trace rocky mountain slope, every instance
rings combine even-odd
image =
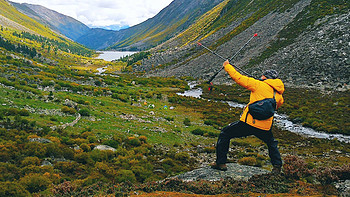
[[[51,10],[43,6],[24,3],[20,3],[10,2],[15,8],[24,14],[40,22],[45,25],[49,26],[53,30],[62,34],[73,40],[77,40],[80,37],[86,34],[90,31],[90,28],[84,24],[78,21],[73,18],[59,13],[53,10]]]
[[[350,48],[349,25],[349,2],[343,1],[298,0],[292,1],[260,1],[252,2],[248,1],[230,1],[222,7],[220,13],[214,21],[204,23],[208,26],[202,26],[205,31],[200,32],[195,36],[188,34],[195,38],[184,43],[184,35],[179,35],[163,44],[152,49],[152,56],[143,60],[140,66],[134,66],[135,71],[146,71],[148,76],[191,76],[195,78],[207,80],[220,68],[223,61],[197,45],[198,41],[225,57],[231,57],[256,32],[259,36],[253,40],[249,44],[232,62],[258,78],[265,69],[275,69],[279,71],[281,79],[288,85],[311,87],[326,90],[337,90],[344,91],[349,89],[350,78],[349,59]],[[233,82],[223,71],[213,82],[218,83]],[[198,27],[199,21],[185,31],[195,32]],[[230,15],[233,20],[225,23]],[[242,8],[237,11],[237,7]]]

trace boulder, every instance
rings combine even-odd
[[[42,138],[33,138],[29,139],[30,142],[34,142],[45,143],[52,143],[52,141],[48,139]]]
[[[227,178],[231,178],[235,180],[241,180],[246,181],[254,175],[258,175],[270,173],[270,171],[261,168],[243,165],[240,165],[236,163],[228,163],[227,166],[228,170],[226,171],[222,171],[213,169],[209,166],[193,170],[194,171],[187,172],[183,174],[178,175],[171,178],[176,178],[185,181],[194,181],[199,180],[218,181]]]
[[[106,151],[106,150],[111,151],[116,151],[116,149],[107,145],[98,145],[94,148],[95,151],[95,149],[97,150],[101,150]]]

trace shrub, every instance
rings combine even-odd
[[[174,121],[174,118],[172,117],[166,117],[164,118],[168,121]]]
[[[215,153],[216,151],[216,147],[205,147],[204,150],[204,152],[209,153]]]
[[[22,185],[15,182],[0,182],[0,196],[8,196],[25,197],[30,196],[30,194]]]
[[[208,137],[218,137],[219,135],[219,133],[217,133],[209,131],[209,132],[206,133]]]
[[[74,160],[78,162],[79,163],[85,164],[89,164],[93,163],[93,161],[88,153],[82,152],[83,153],[78,153],[74,155]]]
[[[128,144],[132,146],[140,146],[141,144],[141,143],[140,139],[139,139],[135,137],[129,137],[127,141]]]
[[[107,161],[108,159],[108,154],[107,152],[109,151],[105,151],[97,150],[96,149],[90,152],[90,156],[92,160],[98,162]]]
[[[90,143],[94,143],[98,141],[97,137],[95,136],[88,136],[87,139]]]
[[[132,167],[132,170],[135,175],[135,176],[139,182],[143,182],[150,177],[153,173],[153,172],[152,168],[148,169],[145,167],[139,166],[136,166]]]
[[[350,178],[350,165],[342,165],[344,166],[340,166],[332,168],[326,168],[318,169],[316,173],[317,180],[319,180],[322,184],[327,185],[325,184],[330,184],[337,181],[342,180],[349,180]]]
[[[102,84],[103,83],[99,80],[97,80],[93,83],[97,86],[101,86]]]
[[[108,141],[104,141],[103,144],[106,145],[110,146],[114,148],[118,148],[118,147],[120,143],[121,142],[119,142],[115,140],[106,140]]]
[[[21,162],[22,164],[22,166],[34,165],[36,166],[40,165],[40,159],[37,157],[27,157]]]
[[[14,116],[18,114],[19,114],[19,110],[15,108],[9,108],[7,111],[6,115],[9,116]]]
[[[257,162],[256,158],[252,157],[245,157],[240,159],[239,158],[238,163],[242,165],[254,166],[258,163]]]
[[[43,158],[45,156],[46,152],[46,148],[43,144],[36,142],[32,142],[27,144],[26,144],[24,148],[24,154],[30,156],[28,155],[33,156],[37,156],[39,158]]]
[[[204,124],[209,125],[214,125],[215,123],[215,121],[211,120],[206,120],[205,119]]]
[[[28,110],[24,109],[23,109],[19,111],[19,115],[22,116],[29,116],[30,114]]]
[[[52,193],[56,196],[73,196],[72,194],[77,188],[77,186],[71,182],[69,181],[64,181],[64,182],[58,185],[53,185],[53,188],[51,189]]]
[[[139,139],[142,143],[147,143],[147,137],[145,136],[140,136]]]
[[[191,126],[191,121],[187,118],[185,118],[183,122],[185,126]]]
[[[95,166],[95,170],[99,172],[105,176],[107,178],[114,178],[116,175],[117,177],[116,172],[113,167],[114,166],[111,166],[103,162],[96,162]]]
[[[123,102],[128,102],[128,96],[124,94],[118,94],[116,93],[112,95],[112,98],[117,99]]]
[[[62,161],[64,162],[57,162],[55,165],[55,169],[57,169],[61,171],[63,173],[72,174],[76,172],[78,167],[79,167],[79,164],[76,162],[75,161],[71,162],[67,161]]]
[[[207,132],[201,129],[194,129],[196,130],[192,130],[191,133],[195,135],[205,135],[203,134]]]
[[[76,102],[79,104],[85,104],[85,101],[82,99],[80,99]]]
[[[288,155],[284,160],[285,164],[284,162],[283,169],[286,177],[288,177],[298,179],[308,176],[313,173],[312,172],[312,171],[308,169],[307,163],[302,159],[298,157],[293,155]]]
[[[56,121],[55,122],[59,120],[55,117],[50,117],[51,122],[52,121]]]
[[[29,174],[20,179],[20,184],[24,186],[29,192],[33,193],[46,190],[51,183],[51,182],[48,177],[45,176],[40,174]]]
[[[58,144],[54,143],[50,143],[45,145],[46,149],[46,156],[49,157],[61,157],[62,155],[62,151],[60,147],[59,148]]]
[[[136,182],[136,178],[134,173],[132,172],[134,171],[128,170],[121,170],[117,172],[116,180],[118,183],[125,182],[129,182],[134,183]]]
[[[90,116],[90,111],[86,108],[82,108],[84,109],[79,110],[79,114],[81,114],[81,116]]]
[[[88,152],[91,151],[91,147],[85,143],[83,143],[79,146],[84,152]]]
[[[190,157],[190,155],[186,152],[181,152],[176,154],[175,155],[175,159],[182,162],[186,162],[189,161]]]
[[[63,106],[61,109],[61,110],[63,113],[74,114],[76,113],[76,110],[73,108],[71,108],[67,106]]]

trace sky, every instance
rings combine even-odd
[[[25,3],[41,5],[45,7],[56,11],[65,15],[70,16],[90,27],[105,27],[109,26],[130,27],[140,23],[154,16],[174,0],[10,0],[19,3]]]

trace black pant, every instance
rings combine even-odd
[[[229,149],[230,141],[233,138],[245,137],[248,136],[253,135],[257,137],[263,141],[267,144],[270,158],[273,165],[282,165],[281,157],[277,146],[278,142],[274,138],[271,130],[267,131],[256,128],[249,125],[241,121],[232,123],[221,130],[217,143],[216,151],[217,157],[216,164],[225,164],[227,160],[227,154]]]

